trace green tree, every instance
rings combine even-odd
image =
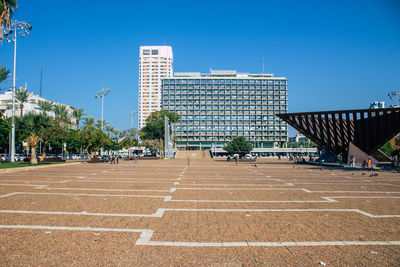
[[[65,121],[67,119],[68,113],[66,106],[61,104],[57,104],[53,106],[53,110],[55,114],[56,119],[59,123],[63,120]]]
[[[95,121],[94,125],[99,129],[101,129],[101,124],[102,120],[100,119],[99,119]],[[108,124],[104,119],[103,122],[103,128],[107,126]]]
[[[3,40],[4,28],[8,26],[10,26],[11,18],[18,5],[16,0],[0,0],[0,41],[2,41]]]
[[[94,126],[95,122],[95,119],[93,117],[90,116],[86,117],[86,118],[84,122],[84,126]]]
[[[9,135],[11,128],[11,118],[7,119],[3,117],[3,114],[0,110],[0,152],[8,150],[9,140]]]
[[[120,148],[124,148],[127,149],[134,146],[138,145],[138,144],[137,140],[133,139],[129,137],[124,137],[119,144],[120,144]]]
[[[65,128],[58,124],[53,118],[49,117],[46,117],[50,119],[47,122],[47,127],[44,127],[40,130],[39,135],[40,136],[43,143],[42,158],[44,159],[46,156],[48,144],[52,144],[50,145],[54,148],[56,148],[60,146],[60,140],[64,139],[66,134],[66,132]]]
[[[239,137],[234,137],[232,141],[225,144],[224,149],[226,151],[231,154],[237,153],[238,154],[241,156],[248,153],[252,150],[253,146],[253,145],[242,136],[237,136]]]
[[[115,129],[114,128],[112,125],[106,125],[104,126],[105,132],[107,132],[109,137],[111,137],[111,133],[113,133]]]
[[[38,143],[41,139],[41,135],[48,132],[52,124],[53,119],[42,114],[37,114],[29,113],[22,117],[18,117],[17,122],[16,120],[17,125],[16,130],[17,142],[21,143],[23,141],[28,141],[31,147],[31,151],[35,150],[35,159],[36,157],[36,152]],[[34,159],[31,159],[31,164],[35,164]]]
[[[165,110],[160,110],[162,111],[158,111],[152,112],[146,120],[146,125],[141,129],[140,134],[142,140],[164,140],[165,125],[164,124],[165,116],[167,116],[169,120],[170,124],[178,122],[180,118],[180,115],[176,114],[176,113]]]
[[[390,156],[392,155],[393,149],[392,141],[390,140],[384,144],[384,145],[379,149],[387,155]]]
[[[152,156],[156,156],[157,154],[161,149],[161,142],[159,140],[155,139],[153,140],[144,140],[143,143],[144,146],[149,149]]]
[[[23,112],[25,103],[31,102],[33,101],[30,101],[31,96],[31,92],[30,94],[29,91],[23,88],[20,89],[15,91],[15,99],[19,104],[20,111],[20,115],[21,117],[23,116]]]
[[[0,83],[1,83],[7,79],[10,75],[9,69],[8,71],[5,67],[1,66],[0,67]]]
[[[37,147],[40,141],[40,138],[37,134],[33,133],[27,137],[27,141],[29,144],[31,151],[31,164],[37,164],[37,158],[36,153]]]
[[[46,117],[47,115],[47,113],[53,110],[53,106],[52,102],[46,100],[44,101],[38,101],[38,108]]]
[[[64,141],[66,142],[68,151],[76,153],[79,153],[83,145],[80,136],[80,130],[70,129],[68,129],[64,137]]]
[[[88,125],[83,128],[80,132],[80,137],[84,150],[91,155],[92,159],[93,157],[93,153],[96,151],[100,150],[101,147],[109,147],[112,145],[112,141],[110,137],[105,133],[102,130],[98,129],[91,125]]]
[[[80,108],[72,108],[72,116],[75,120],[76,127],[77,131],[79,129],[79,125],[80,121],[84,115],[84,110]]]

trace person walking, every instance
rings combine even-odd
[[[350,167],[355,167],[355,159],[353,155],[350,155]]]

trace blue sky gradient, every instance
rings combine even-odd
[[[262,57],[265,63],[265,72],[288,78],[289,112],[367,108],[372,101],[385,101],[392,104],[387,96],[388,90],[400,90],[400,2],[395,0],[309,1],[208,1],[76,1],[53,1],[47,0],[25,1],[19,0],[19,6],[14,18],[31,22],[33,29],[28,38],[18,38],[17,73],[17,86],[22,86],[27,82],[29,90],[39,94],[41,64],[44,64],[43,94],[46,98],[85,109],[88,114],[99,119],[101,115],[101,102],[93,97],[102,86],[109,87],[112,91],[105,99],[104,119],[120,130],[130,128],[129,111],[138,108],[138,67],[139,45],[170,45],[174,50],[174,72],[195,71],[206,73],[211,69],[235,69],[240,72],[262,73]],[[0,64],[12,70],[13,65],[13,45],[4,41],[0,46]],[[5,83],[2,88],[11,87],[13,83]]]

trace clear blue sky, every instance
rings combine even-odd
[[[43,93],[46,98],[85,109],[87,113],[99,119],[101,112],[100,101],[93,97],[102,86],[110,87],[112,91],[105,99],[105,119],[120,130],[130,128],[129,111],[137,108],[139,45],[171,45],[174,53],[174,72],[199,71],[205,73],[211,69],[235,69],[241,72],[262,73],[262,58],[265,58],[265,72],[288,78],[289,112],[363,108],[367,108],[372,101],[390,101],[387,96],[388,90],[400,90],[400,0],[306,1],[232,1],[217,0],[211,1],[117,1],[47,0],[25,1],[19,0],[19,7],[15,15],[15,19],[30,21],[34,28],[28,38],[19,38],[17,62],[17,87],[28,82],[28,89],[39,95],[40,75],[40,65],[44,65]],[[12,70],[13,54],[13,45],[5,42],[0,47],[0,63]],[[2,84],[3,88],[12,84]]]

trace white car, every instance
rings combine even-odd
[[[245,159],[249,159],[253,160],[256,158],[254,156],[250,154],[246,154],[244,157]]]

